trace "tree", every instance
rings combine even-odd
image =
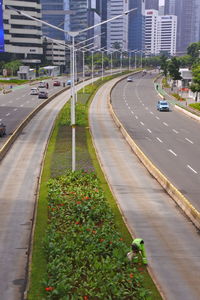
[[[167,77],[168,71],[168,60],[167,56],[163,55],[162,54],[160,58],[161,64],[160,62],[161,70],[162,70],[165,77]]]
[[[199,57],[200,46],[200,42],[195,42],[197,43],[192,43],[188,46],[187,50],[188,56],[189,54],[192,58],[193,62],[195,62]]]
[[[173,57],[169,63],[168,66],[168,71],[171,77],[174,81],[177,80],[181,80],[182,78],[181,73],[179,71],[180,65],[180,61],[175,57]]]
[[[114,49],[118,49],[117,50],[121,51],[121,46],[119,42],[114,42],[112,45],[113,50]]]
[[[4,68],[9,70],[9,71],[12,76],[15,75],[21,65],[21,61],[19,60],[15,60],[10,62],[9,62],[4,65]]]
[[[200,65],[198,64],[197,64],[192,68],[193,80],[193,81],[190,87],[190,88],[192,91],[192,92],[196,93],[195,100],[196,102],[198,98],[198,94],[200,91]]]

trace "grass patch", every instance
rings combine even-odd
[[[189,105],[191,107],[199,111],[200,111],[200,103],[193,103]]]
[[[31,283],[28,295],[28,299],[34,300],[51,299],[62,299],[48,297],[48,294],[44,288],[48,280],[47,275],[47,259],[44,252],[45,232],[46,234],[48,220],[47,215],[48,211],[47,208],[48,204],[47,185],[48,178],[57,178],[65,173],[67,169],[71,169],[71,138],[70,115],[70,103],[67,103],[59,114],[55,124],[55,126],[47,151],[42,177],[39,197],[37,218],[34,239],[33,256],[31,269]],[[132,243],[132,238],[124,223],[116,203],[108,186],[105,178],[99,165],[93,146],[91,137],[88,128],[88,108],[93,95],[100,85],[111,78],[109,77],[105,80],[96,82],[94,89],[94,85],[87,88],[84,101],[78,102],[76,109],[77,124],[76,131],[76,154],[77,152],[76,161],[77,170],[82,170],[95,171],[99,180],[100,185],[111,208],[113,213],[114,222],[119,233],[123,238],[127,248]],[[147,298],[150,299],[160,300],[161,298],[153,282],[145,268],[143,274],[143,288],[151,290],[152,296]],[[71,298],[65,298],[68,299],[83,299],[74,297],[71,294]],[[143,297],[136,298],[139,299],[148,299]],[[124,297],[118,299],[129,299]],[[86,105],[82,104],[87,101]],[[87,93],[91,90],[91,94]],[[82,92],[84,91],[80,91],[79,96]],[[123,255],[126,256],[126,251]]]

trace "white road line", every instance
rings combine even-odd
[[[17,111],[18,109],[19,108],[15,108],[14,111]]]
[[[4,104],[1,105],[2,107],[6,105]]]
[[[154,114],[152,111],[149,113],[153,115]]]
[[[26,94],[24,95],[21,96],[23,97],[28,96]]]
[[[173,128],[173,133],[174,131],[177,135],[179,132],[174,129]]]
[[[133,113],[135,112],[131,111],[132,114],[135,114]]]
[[[184,139],[186,140],[190,143],[193,144],[195,143],[187,138]]]
[[[25,105],[21,104],[20,107],[23,107]]]
[[[163,142],[160,138],[156,137],[156,138],[160,143],[164,143]]]
[[[160,120],[160,118],[156,116],[156,119]]]
[[[144,103],[141,104],[144,106]]]
[[[0,119],[1,122],[3,120],[1,119]]]
[[[10,114],[11,113],[7,113],[6,116],[9,116]]]
[[[195,170],[189,165],[186,166],[196,174],[197,174],[199,173]]]
[[[153,132],[149,129],[146,130],[150,133],[151,133]]]
[[[130,106],[127,107],[130,109]]]
[[[139,123],[144,126],[144,123],[142,122]]]
[[[177,156],[177,154],[170,149],[167,150],[170,152],[175,156]]]
[[[148,107],[145,107],[146,110],[148,110]]]
[[[135,116],[136,119],[138,119],[138,116]]]
[[[163,123],[164,125],[168,127],[168,124],[164,122]]]

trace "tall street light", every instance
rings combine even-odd
[[[75,37],[84,32],[97,27],[129,14],[131,12],[137,10],[137,8],[134,8],[126,11],[121,14],[104,21],[84,29],[79,31],[74,32],[65,30],[58,27],[49,23],[36,18],[29,15],[11,6],[7,5],[6,7],[9,9],[14,11],[21,15],[38,22],[46,25],[55,29],[63,32],[68,34],[72,39],[72,46],[71,44],[72,50],[72,73],[71,84],[72,90],[73,96],[72,94],[71,109],[71,116],[72,136],[72,171],[75,171],[76,167],[75,143],[75,125],[76,127],[75,118],[75,81],[74,83],[75,75]]]

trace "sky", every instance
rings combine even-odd
[[[159,0],[159,5],[164,5],[164,0]]]

